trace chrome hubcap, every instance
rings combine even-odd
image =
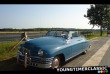
[[[52,65],[53,68],[58,68],[59,66],[59,59],[58,58],[54,58]]]
[[[87,51],[88,50],[85,50],[85,54]]]

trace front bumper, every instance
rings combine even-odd
[[[26,69],[27,66],[31,66],[41,68],[51,68],[51,66],[53,58],[47,58],[33,57],[31,56],[27,57],[26,55],[22,55],[18,54],[17,57],[18,64],[20,62],[22,62],[24,65]]]

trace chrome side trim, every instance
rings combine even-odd
[[[66,61],[67,61],[76,56],[79,55],[85,51],[83,51],[81,52],[80,53],[70,57],[65,60]],[[85,49],[86,50],[88,50],[89,47]]]
[[[70,57],[65,60],[66,61],[67,61],[76,56],[82,53],[81,51],[80,53]]]

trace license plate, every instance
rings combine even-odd
[[[32,66],[37,66],[37,64],[30,62],[29,65]]]

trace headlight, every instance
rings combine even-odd
[[[38,53],[39,56],[43,56],[43,52],[44,54],[43,50],[39,50]]]

